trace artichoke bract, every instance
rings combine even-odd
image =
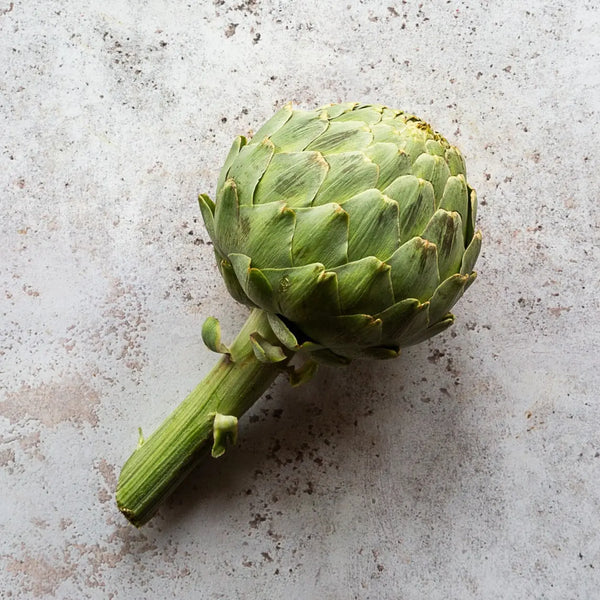
[[[117,505],[132,523],[140,526],[153,515],[161,501],[212,447],[212,456],[220,456],[237,435],[237,421],[282,371],[288,374],[293,385],[304,382],[314,373],[317,363],[346,364],[359,357],[392,358],[403,348],[420,342],[448,328],[455,318],[449,311],[477,276],[473,270],[481,245],[481,234],[476,228],[477,192],[467,183],[465,163],[459,150],[423,121],[413,115],[379,105],[344,103],[303,111],[286,104],[248,140],[241,135],[234,141],[218,179],[215,203],[204,193],[199,199],[205,226],[212,240],[220,272],[232,297],[254,309],[231,348],[222,343],[217,319],[208,318],[201,332],[207,347],[224,355],[215,368],[150,438],[139,445],[122,470],[117,491]],[[298,350],[309,359],[298,369],[288,364]]]

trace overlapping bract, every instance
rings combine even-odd
[[[218,179],[216,204],[203,194],[199,199],[205,223],[212,240],[220,269],[231,295],[242,303],[267,310],[273,330],[282,343],[292,350],[305,348],[318,360],[342,363],[361,356],[383,358],[396,356],[401,348],[424,340],[452,325],[454,317],[448,312],[475,278],[473,270],[481,245],[481,233],[475,231],[476,193],[467,183],[464,161],[459,151],[419,118],[381,105],[333,104],[311,111],[294,110],[290,103],[281,109],[248,141],[242,135],[235,140]]]

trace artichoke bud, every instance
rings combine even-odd
[[[205,195],[200,196],[201,211],[228,289],[236,300],[268,312],[275,334],[284,348],[307,350],[315,361],[344,364],[357,357],[387,358],[397,356],[400,348],[421,342],[450,326],[455,318],[449,311],[476,277],[473,269],[481,247],[481,233],[475,229],[477,195],[467,182],[465,163],[460,151],[418,117],[379,105],[343,103],[303,112],[286,103],[250,140],[239,136],[234,142],[219,176],[215,204]],[[254,340],[255,350],[265,360],[278,360],[280,354],[261,340]],[[215,334],[211,344],[222,350]]]

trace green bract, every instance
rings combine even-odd
[[[472,271],[481,247],[481,233],[475,230],[476,194],[466,180],[465,162],[458,150],[420,118],[379,105],[332,104],[312,111],[295,110],[288,103],[263,125],[250,141],[240,135],[234,142],[219,177],[215,204],[205,195],[199,197],[204,220],[215,247],[219,268],[231,295],[240,302],[267,312],[271,329],[283,345],[291,350],[306,349],[318,361],[345,363],[355,357],[396,357],[400,348],[420,342],[446,329],[455,319],[449,311],[477,275]]]

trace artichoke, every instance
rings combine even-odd
[[[293,385],[305,381],[314,373],[317,363],[346,364],[359,357],[390,358],[398,355],[401,348],[421,342],[449,327],[455,318],[449,311],[476,277],[473,268],[481,248],[481,233],[475,230],[477,195],[467,182],[463,155],[428,124],[413,115],[379,105],[343,103],[303,112],[285,104],[249,141],[242,135],[235,139],[217,182],[216,203],[204,194],[199,199],[205,226],[212,240],[220,272],[232,297],[254,309],[231,348],[222,343],[217,319],[208,318],[201,332],[206,345],[225,356],[160,429],[137,449],[123,468],[117,492],[117,504],[130,521],[139,526],[150,518],[161,501],[212,445],[212,456],[220,456],[237,435],[237,420],[281,372],[287,372]],[[300,369],[289,366],[290,358],[301,349],[308,358]]]

